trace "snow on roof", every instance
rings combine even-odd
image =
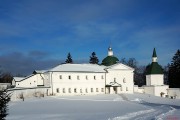
[[[126,70],[133,70],[135,69],[127,65],[120,63],[116,63],[116,64],[106,67],[106,69],[113,69]]]
[[[33,76],[35,75],[33,74],[30,75],[25,77],[13,77],[13,79],[17,82],[19,82]]]
[[[48,70],[36,70],[32,73],[41,73],[39,74],[46,72]]]
[[[59,65],[49,70],[49,71],[53,71],[68,72],[107,72],[103,69],[105,69],[105,66],[101,66],[96,64],[63,64]]]
[[[13,77],[15,81],[20,81],[24,79],[26,77]]]

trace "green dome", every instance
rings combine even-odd
[[[119,61],[118,58],[117,58],[114,56],[108,56],[102,60],[102,65],[109,66],[115,64]]]
[[[147,69],[147,75],[154,74],[163,74],[163,71],[161,66],[156,62],[152,62],[151,64]]]

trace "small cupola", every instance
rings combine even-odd
[[[113,52],[111,47],[109,47],[108,50],[108,56],[103,59],[101,64],[107,66],[109,66],[115,64],[119,62],[119,59],[113,55]]]
[[[109,47],[108,50],[108,56],[113,56],[113,52],[111,47]]]

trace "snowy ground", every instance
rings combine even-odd
[[[64,120],[180,120],[180,100],[171,99],[163,98],[152,96],[141,94],[118,94],[116,95],[107,95],[85,96],[63,96],[59,97],[55,96],[42,98],[38,98],[28,99],[23,102],[23,101],[10,102],[9,107],[9,115],[7,116],[7,120]]]

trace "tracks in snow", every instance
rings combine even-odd
[[[162,105],[154,104],[154,105],[150,103],[142,102],[144,103],[138,103],[141,104],[145,105],[149,108],[148,110],[144,110],[135,112],[129,113],[125,115],[116,117],[111,119],[110,118],[107,120],[161,120],[165,119],[175,111],[176,111],[176,109],[168,105]],[[128,98],[123,94],[119,94],[119,96],[121,96],[123,100],[131,102],[133,101],[128,100]]]
[[[152,108],[148,110],[144,110],[136,112],[129,113],[125,115],[117,117],[110,119],[110,118],[107,120],[165,120],[163,119],[167,118],[167,116],[172,114],[176,109],[171,107],[172,106],[168,106],[162,105],[163,106],[159,106],[155,108]]]

